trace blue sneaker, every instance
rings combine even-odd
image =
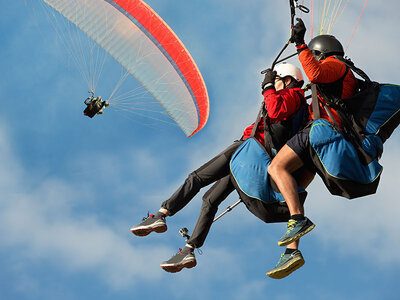
[[[271,278],[277,279],[281,279],[289,275],[293,272],[299,268],[304,265],[305,262],[303,257],[300,251],[296,249],[296,251],[290,254],[282,254],[280,259],[278,263],[275,268],[267,272],[266,275],[270,277]]]
[[[315,226],[308,218],[304,218],[306,219],[299,221],[291,219],[288,221],[287,226],[288,229],[284,236],[278,241],[278,245],[281,246],[285,246],[297,240],[312,230]]]

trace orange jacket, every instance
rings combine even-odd
[[[332,56],[320,61],[317,61],[312,54],[309,48],[304,45],[298,47],[298,49],[304,48],[299,55],[299,59],[304,71],[311,83],[332,83],[340,79],[346,73],[346,65]],[[343,88],[341,98],[347,98],[355,94],[358,84],[356,79],[351,70],[349,70],[343,81]],[[333,123],[326,112],[321,103],[319,103],[320,109],[320,117],[326,119]],[[328,106],[325,106],[329,109],[337,123],[342,128],[341,122],[336,111]],[[310,119],[313,119],[312,109],[310,104]],[[325,103],[325,100],[318,94],[320,100]]]

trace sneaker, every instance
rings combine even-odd
[[[266,275],[272,278],[277,279],[281,279],[289,275],[293,272],[299,268],[304,265],[305,262],[303,257],[300,251],[296,249],[296,251],[290,254],[282,254],[280,259],[278,263],[275,268],[267,272]]]
[[[306,219],[299,221],[291,219],[288,221],[287,226],[288,229],[284,236],[278,241],[278,245],[281,246],[285,246],[297,240],[312,230],[315,226],[308,218],[304,218]]]
[[[195,267],[197,263],[196,260],[195,256],[193,252],[194,249],[188,248],[190,247],[185,246],[183,249],[179,249],[179,252],[173,256],[167,261],[162,262],[159,266],[167,272],[174,273],[181,271],[184,268],[191,268]]]
[[[130,229],[132,233],[138,236],[146,236],[152,232],[154,231],[158,233],[166,232],[167,228],[166,221],[165,222],[165,217],[161,216],[162,217],[155,217],[155,215],[151,214],[146,218],[143,218],[143,220],[140,224],[135,226]]]

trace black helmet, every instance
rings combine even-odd
[[[316,59],[319,61],[319,60],[324,59],[330,56],[335,55],[343,56],[344,54],[344,50],[342,45],[341,44],[334,36],[330,35],[321,35],[314,37],[310,42],[308,46],[311,51]]]

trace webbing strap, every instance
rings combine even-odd
[[[336,120],[333,116],[331,112],[326,105],[327,104],[324,104],[321,100],[322,106],[323,104],[324,109],[334,125],[336,126],[339,131],[340,129],[340,128]]]
[[[272,152],[272,149],[275,148],[274,146],[270,132],[271,132],[270,128],[270,124],[268,114],[266,110],[265,113],[263,117],[264,121],[264,146],[270,158],[273,158],[274,156]]]
[[[250,137],[254,137],[260,121],[262,116],[264,124],[264,146],[269,156],[272,158],[272,152],[271,148],[272,144],[272,140],[269,132],[267,129],[267,120],[268,114],[264,106],[265,106],[265,102],[263,101],[262,100],[261,106],[252,130]],[[267,141],[268,138],[268,143]]]
[[[317,93],[317,89],[316,84],[312,83],[311,87],[312,95],[312,105],[313,115],[313,119],[316,120],[320,119],[320,112],[319,101],[320,103]],[[334,125],[336,126],[339,131],[340,129],[340,128],[336,120],[331,112],[326,105],[326,104],[321,101],[321,103],[324,109]]]
[[[264,108],[264,101],[262,101],[261,106],[259,110],[259,112],[257,116],[257,118],[254,123],[254,124],[250,137],[254,137],[256,131],[258,127],[259,122],[261,118]]]
[[[311,85],[312,99],[312,103],[313,119],[316,120],[320,119],[319,98],[318,100],[317,92],[317,88],[315,83],[312,83]]]

